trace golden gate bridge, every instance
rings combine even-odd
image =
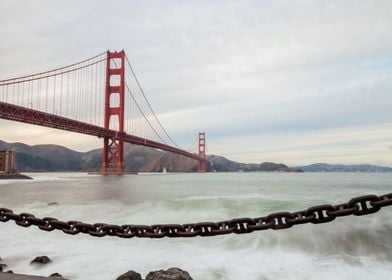
[[[25,123],[69,131],[103,138],[102,174],[121,174],[125,171],[124,160],[124,142],[159,149],[181,155],[198,161],[198,172],[205,172],[207,163],[205,151],[206,141],[204,132],[198,133],[198,145],[189,149],[184,149],[177,145],[162,124],[153,109],[124,51],[116,52],[107,51],[88,59],[66,66],[47,71],[10,79],[0,80],[0,118]]]
[[[83,61],[52,70],[12,79],[0,80],[0,118],[90,135],[102,138],[104,143],[101,174],[124,174],[124,142],[163,150],[191,158],[198,161],[198,172],[206,172],[205,133],[199,132],[197,151],[183,149],[174,142],[156,115],[139,82],[124,51],[116,52],[107,51]],[[84,233],[99,237],[109,235],[123,238],[142,237],[152,238],[210,236],[235,233],[240,234],[269,229],[277,230],[290,228],[295,225],[310,223],[317,224],[331,222],[337,218],[351,215],[360,216],[375,213],[383,207],[392,205],[392,193],[379,196],[367,195],[353,198],[345,203],[335,205],[325,204],[317,205],[301,211],[272,213],[267,216],[252,218],[245,217],[217,222],[205,222],[182,224],[126,225],[115,225],[99,223],[91,224],[75,221],[61,221],[51,217],[40,218],[28,213],[15,214],[11,209],[0,208],[0,222],[15,221],[19,226],[28,227],[32,225],[46,231],[60,230],[68,234]]]

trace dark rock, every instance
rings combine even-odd
[[[46,205],[50,206],[55,205],[59,205],[59,203],[57,202],[51,202]]]
[[[32,260],[30,264],[37,263],[42,264],[46,264],[50,262],[52,262],[50,258],[46,256],[40,256],[36,257],[36,258]]]
[[[6,273],[15,273],[11,270],[7,270],[9,271],[6,271]]]
[[[32,178],[23,174],[17,173],[5,174],[1,173],[3,174],[0,174],[0,179],[32,179]]]
[[[123,274],[116,278],[118,279],[115,280],[142,280],[141,276],[142,275],[134,271],[131,270]]]
[[[178,268],[169,268],[169,269],[165,271],[163,270],[151,272],[146,276],[146,280],[193,280],[188,272],[185,271]]]
[[[53,273],[48,276],[50,277],[55,277],[62,278],[64,277],[60,274],[56,272],[57,273]]]
[[[0,264],[0,272],[2,272],[4,268],[8,267],[7,266],[7,264]]]

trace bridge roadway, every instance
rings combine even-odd
[[[89,135],[99,137],[107,137],[111,139],[121,139],[125,142],[133,144],[140,145],[163,150],[188,157],[200,161],[204,161],[206,160],[196,154],[191,153],[184,150],[151,140],[125,133],[121,133],[117,131],[108,129],[98,126],[82,122],[68,118],[31,109],[3,102],[0,101],[0,118],[10,120],[42,126],[64,130]]]

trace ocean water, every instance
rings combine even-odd
[[[144,276],[150,271],[169,268],[175,266],[187,270],[194,279],[256,279],[392,279],[392,207],[387,207],[370,216],[340,218],[331,223],[317,225],[307,224],[280,231],[269,230],[247,234],[181,239],[122,239],[114,237],[97,238],[82,234],[71,236],[58,231],[45,232],[33,227],[25,228],[17,226],[12,222],[0,223],[0,255],[13,272],[46,276],[57,271],[68,279],[87,280],[110,280],[129,270],[136,270]],[[367,194],[382,194],[392,192],[392,174],[320,173],[258,173],[196,174],[150,174],[108,177],[78,173],[33,173],[34,181],[0,181],[0,207],[12,208],[16,213],[27,212],[40,217],[48,216],[66,220],[77,220],[94,223],[130,224],[179,223],[222,220],[240,217],[259,217],[273,212],[301,210],[316,204],[345,202],[355,196]],[[37,255],[48,255],[54,262],[43,266],[33,266],[28,263]],[[58,202],[58,205],[47,206],[51,202]]]

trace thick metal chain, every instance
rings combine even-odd
[[[267,216],[255,218],[240,218],[217,222],[208,222],[181,224],[130,225],[115,225],[100,223],[90,224],[77,221],[71,221],[65,222],[50,217],[38,218],[31,214],[27,213],[15,214],[12,210],[4,208],[0,208],[0,222],[6,222],[12,219],[18,226],[28,227],[32,225],[36,226],[40,229],[46,231],[60,230],[67,234],[76,235],[74,234],[83,233],[98,237],[109,236],[115,236],[123,238],[141,237],[145,238],[182,237],[209,236],[221,235],[234,233],[240,234],[269,229],[277,230],[289,228],[295,225],[309,223],[317,224],[330,222],[339,217],[351,215],[359,216],[371,214],[378,211],[383,207],[392,205],[392,193],[381,195],[382,196],[370,195],[361,196],[353,198],[346,203],[335,205],[326,204],[314,206],[302,211],[292,212],[281,212],[273,213]]]

